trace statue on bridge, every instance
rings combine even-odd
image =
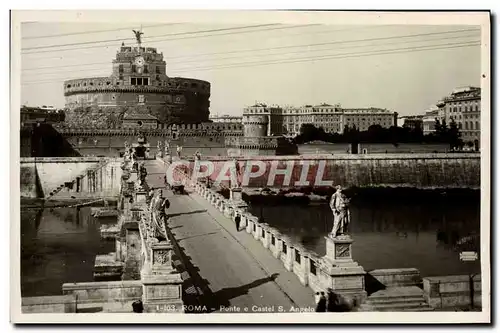
[[[151,219],[151,224],[150,229],[153,237],[159,241],[163,241],[167,240],[166,225],[167,218],[166,211],[170,205],[170,203],[167,198],[163,198],[161,189],[157,189],[150,203]]]
[[[141,163],[139,167],[138,174],[139,172],[138,178],[140,187],[145,188],[147,187],[146,178],[147,174],[147,170],[144,164],[145,163]]]
[[[241,186],[240,175],[241,177],[241,169],[239,164],[237,160],[233,158],[232,162],[233,166],[231,167],[234,169],[236,178],[236,184],[232,184],[231,182],[231,187],[234,188],[240,188]]]
[[[170,154],[170,146],[168,140],[165,140],[164,145],[164,155],[166,156]]]
[[[350,212],[348,207],[349,205],[349,200],[342,191],[342,186],[338,185],[335,192],[332,196],[330,202],[330,207],[332,210],[334,217],[334,224],[332,229],[329,235],[334,238],[338,236],[347,235],[348,231],[348,226],[350,222]]]
[[[157,143],[157,149],[156,156],[162,158],[163,156],[164,150],[162,148],[162,144],[160,140]]]

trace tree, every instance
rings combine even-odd
[[[448,127],[444,118],[441,121],[440,131],[439,134],[440,138],[444,139],[446,141],[447,139]]]
[[[461,134],[457,125],[457,124],[453,118],[451,122],[450,121],[450,126],[447,132],[447,136],[448,142],[450,145],[450,149],[456,148],[460,148],[463,146],[463,142],[460,138]]]
[[[436,135],[439,135],[437,134],[441,133],[441,124],[438,118],[435,118],[435,123],[434,127]]]

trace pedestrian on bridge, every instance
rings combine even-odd
[[[241,218],[239,214],[237,214],[235,218],[236,229],[238,233],[240,229],[240,226]]]
[[[324,292],[316,292],[315,295],[315,301],[316,305],[315,312],[326,312],[327,308],[327,300],[325,296]]]

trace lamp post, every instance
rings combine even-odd
[[[477,250],[477,247],[474,243],[474,241],[479,239],[479,234],[467,236],[459,240],[456,245],[461,251],[459,255],[460,261],[467,263],[470,265],[469,275],[470,306],[471,310],[474,308],[474,278],[477,274],[475,272],[472,264],[478,260],[479,258]]]

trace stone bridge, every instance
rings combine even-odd
[[[177,195],[166,189],[163,179],[171,163],[158,159],[144,162],[148,173],[146,181],[139,185],[140,176],[125,162],[121,166],[117,224],[110,226],[101,226],[102,237],[115,239],[115,252],[96,256],[94,274],[95,280],[84,283],[67,283],[62,286],[64,296],[22,299],[25,312],[132,312],[132,303],[142,301],[144,312],[188,312],[192,313],[229,312],[283,312],[314,311],[314,293],[332,288],[338,297],[342,311],[406,311],[424,311],[466,300],[462,295],[470,293],[464,287],[455,293],[437,294],[434,281],[422,279],[417,269],[396,269],[367,272],[353,260],[353,239],[349,237],[340,240],[327,237],[326,256],[320,257],[304,248],[248,212],[245,203],[241,198],[241,188],[231,188],[231,198],[225,198],[201,180],[197,181],[185,170],[173,168],[175,178],[185,186],[186,193]],[[162,226],[167,239],[159,242],[154,231],[149,192],[150,188],[160,188],[172,205],[167,211],[168,219]],[[480,289],[475,289],[474,302],[481,302]],[[446,302],[437,303],[437,297],[446,298]],[[476,278],[474,288],[481,287]],[[241,229],[235,228],[237,219]],[[448,283],[456,285],[456,278]],[[418,287],[424,281],[424,290]]]

